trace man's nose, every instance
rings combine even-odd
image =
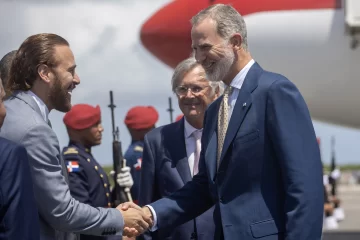
[[[185,96],[187,98],[194,98],[195,96],[192,91],[191,88],[188,88],[186,93]]]
[[[202,64],[202,63],[206,58],[205,54],[200,50],[195,50],[195,53],[194,53],[196,61],[200,64]]]
[[[105,131],[104,130],[103,126],[101,125],[103,124],[99,124],[98,126],[98,130],[101,132]]]
[[[74,81],[76,85],[80,84],[80,79],[77,73],[76,72],[74,76],[73,83]]]

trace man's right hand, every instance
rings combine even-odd
[[[145,214],[141,208],[137,205],[133,203],[124,203],[129,207],[124,210],[124,209],[121,203],[117,208],[121,213],[123,217],[125,225],[124,226],[124,230],[123,235],[130,237],[138,236],[139,235],[146,231],[152,224],[152,220],[149,216]]]

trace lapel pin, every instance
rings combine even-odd
[[[243,107],[246,107],[246,101],[243,105]]]

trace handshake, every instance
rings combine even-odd
[[[121,213],[123,217],[124,221],[124,225],[123,236],[129,237],[130,238],[138,236],[144,233],[145,231],[153,226],[153,222],[154,220],[151,212],[149,208],[148,207],[144,207],[142,208],[135,204],[131,202],[127,202],[119,205],[117,208]]]

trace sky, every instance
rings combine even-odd
[[[102,144],[93,148],[92,152],[98,162],[104,165],[112,165],[112,149],[111,116],[109,107],[109,90],[114,91],[115,113],[116,124],[119,128],[123,151],[127,149],[131,141],[130,135],[124,124],[124,117],[130,108],[137,105],[152,105],[158,110],[159,114],[158,126],[170,123],[169,114],[166,110],[168,106],[168,97],[172,98],[174,110],[174,118],[181,113],[177,105],[177,98],[171,91],[171,81],[172,69],[158,60],[143,47],[139,39],[140,26],[154,13],[168,2],[168,0],[105,0],[101,1],[63,0],[54,0],[50,1],[40,0],[1,0],[0,5],[0,58],[10,51],[18,48],[22,42],[30,35],[43,32],[49,32],[58,34],[68,40],[75,57],[77,65],[77,71],[82,83],[73,91],[72,104],[87,103],[94,106],[98,104],[101,108],[103,125],[105,129]],[[360,130],[354,129],[313,121],[316,133],[321,140],[321,151],[324,164],[330,162],[330,142],[333,135],[336,139],[336,159],[341,164],[360,164]],[[60,147],[63,148],[68,142],[66,130],[62,120],[64,114],[53,110],[49,115],[53,128],[59,139]]]

